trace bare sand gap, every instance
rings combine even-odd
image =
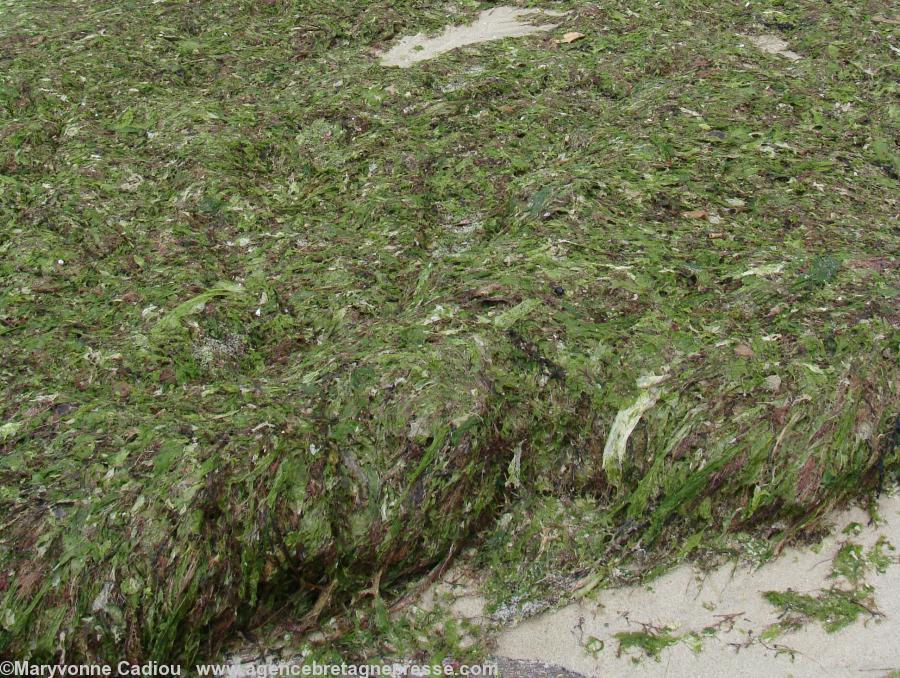
[[[900,495],[895,494],[881,499],[879,511],[885,523],[864,527],[860,533],[849,538],[840,529],[853,522],[866,526],[870,516],[858,508],[834,515],[835,531],[816,548],[792,548],[758,569],[730,564],[702,574],[685,564],[648,585],[602,591],[595,602],[585,600],[523,622],[499,635],[496,651],[501,658],[546,662],[581,676],[696,678],[784,676],[803,678],[892,675],[900,668],[900,566],[870,577],[883,619],[862,619],[835,634],[828,633],[816,622],[764,644],[752,640],[778,619],[778,611],[764,600],[762,591],[791,589],[808,594],[831,586],[835,582],[828,577],[834,555],[846,539],[870,548],[883,535],[891,545],[900,545]],[[642,630],[641,622],[673,628],[676,633],[701,632],[706,627],[721,624],[716,634],[705,639],[701,651],[695,652],[688,643],[679,643],[663,651],[659,662],[633,655],[616,656],[614,632]],[[590,635],[605,642],[605,650],[593,657],[583,648]],[[477,613],[480,600],[476,597],[465,600],[467,616]]]
[[[381,57],[381,63],[386,66],[396,66],[402,68],[407,68],[416,63],[434,58],[439,55],[467,45],[498,40],[510,37],[520,37],[556,29],[560,24],[546,24],[538,25],[526,22],[526,18],[536,15],[551,17],[561,17],[566,13],[537,9],[523,9],[506,6],[500,6],[481,12],[477,20],[469,25],[449,26],[440,34],[434,37],[429,37],[423,33],[401,39],[399,43]]]

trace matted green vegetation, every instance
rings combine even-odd
[[[650,629],[642,631],[619,632],[614,634],[619,644],[618,654],[632,650],[640,650],[647,656],[659,661],[659,657],[662,651],[678,642],[680,638],[672,634],[672,629],[668,628]],[[636,657],[632,660],[638,661]]]
[[[867,615],[872,618],[883,616],[876,606],[874,587],[865,582],[866,575],[872,573],[884,573],[889,565],[898,561],[891,553],[896,549],[882,536],[867,553],[861,545],[848,541],[843,544],[833,560],[830,578],[839,580],[838,584],[812,594],[793,591],[768,591],[763,594],[767,601],[781,610],[781,620],[766,629],[760,636],[765,640],[775,638],[785,632],[799,628],[813,620],[819,621],[827,632],[833,633],[853,623],[861,616]]]
[[[214,655],[224,639],[277,617],[311,629],[319,613],[341,614],[364,588],[388,596],[480,529],[488,529],[483,556],[509,585],[495,599],[512,604],[517,573],[542,562],[560,578],[635,576],[709,545],[726,531],[776,548],[840,501],[863,494],[897,469],[898,349],[896,24],[887,2],[580,2],[546,2],[586,38],[559,46],[551,34],[476,46],[405,71],[380,67],[375,52],[400,35],[472,18],[482,3],[367,0],[74,1],[0,0],[0,516],[0,654],[20,657],[189,660]],[[775,32],[787,38],[800,61],[761,52],[742,36]]]

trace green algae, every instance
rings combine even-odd
[[[806,622],[814,620],[819,621],[827,632],[834,633],[853,623],[862,615],[873,615],[867,604],[872,592],[870,587],[849,591],[833,588],[815,595],[806,594],[788,590],[783,592],[766,592],[764,596],[768,602],[782,610],[786,614],[794,615],[790,620],[779,622],[766,629],[762,637],[767,640],[776,637],[785,631],[800,628]]]
[[[834,633],[857,621],[861,615],[876,618],[882,615],[876,605],[874,587],[866,582],[867,575],[884,573],[889,566],[898,562],[897,557],[890,554],[896,549],[882,535],[868,551],[861,545],[849,541],[842,544],[832,561],[832,570],[828,578],[838,580],[837,584],[814,594],[792,591],[767,591],[763,595],[768,602],[780,610],[780,620],[766,629],[761,636],[765,639],[772,639],[788,631],[797,629],[813,621],[819,622],[827,632]],[[853,523],[844,531],[853,530]]]
[[[634,649],[639,650],[649,657],[659,661],[659,656],[663,650],[679,642],[680,637],[672,634],[668,627],[656,630],[635,631],[621,632],[614,634],[619,644],[619,653],[627,652]]]
[[[401,595],[407,581],[480,532],[484,559],[496,564],[495,605],[536,596],[551,569],[560,595],[589,573],[624,582],[704,549],[729,549],[758,538],[777,546],[816,522],[831,506],[866,493],[897,469],[897,291],[895,62],[886,46],[891,26],[871,20],[887,3],[769,3],[701,8],[688,4],[551,2],[586,39],[566,46],[538,37],[481,45],[402,72],[378,66],[376,53],[402,34],[434,30],[478,13],[480,3],[460,2],[453,18],[432,2],[89,2],[66,4],[0,1],[0,436],[0,654],[36,658],[149,658],[186,661],[215,655],[225,638],[279,619],[305,619],[318,601],[335,616],[355,612],[352,596],[380,576],[385,594]],[[640,398],[639,379],[666,374],[656,399],[631,428],[612,477],[602,455],[614,420]],[[786,64],[740,41],[773,21],[787,26],[802,61]]]

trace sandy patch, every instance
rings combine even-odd
[[[393,66],[407,68],[416,63],[430,59],[463,46],[498,40],[510,37],[521,37],[558,28],[558,24],[546,24],[538,25],[530,23],[525,19],[539,15],[550,17],[559,17],[565,14],[548,10],[532,9],[523,9],[505,6],[500,6],[481,12],[476,22],[468,25],[456,26],[448,26],[439,36],[429,37],[422,33],[404,38],[390,50],[381,57],[381,63],[386,66]]]
[[[796,61],[802,58],[799,54],[789,49],[789,44],[776,36],[770,35],[749,36],[749,41],[761,51],[768,54],[778,55],[791,61]]]
[[[882,620],[862,619],[837,633],[829,634],[816,622],[765,643],[757,641],[761,632],[778,620],[778,611],[763,599],[762,592],[772,590],[814,593],[835,583],[828,579],[834,555],[846,539],[870,547],[882,535],[895,546],[900,546],[900,496],[884,497],[879,507],[885,522],[876,526],[866,526],[870,516],[857,508],[834,516],[835,531],[816,549],[789,549],[779,558],[756,570],[728,565],[704,575],[686,564],[647,586],[600,591],[596,601],[583,601],[525,622],[499,635],[496,655],[516,660],[545,662],[585,676],[782,676],[805,677],[866,675],[885,676],[900,666],[900,566],[890,566],[885,573],[866,578],[874,587],[879,610],[885,615]],[[699,651],[682,641],[662,651],[659,662],[635,654],[617,657],[617,631],[642,631],[642,624],[673,628],[673,633],[682,634],[719,624],[717,632],[705,638]],[[853,521],[866,527],[850,538],[840,531]],[[585,648],[595,650],[594,657]]]

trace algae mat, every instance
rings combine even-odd
[[[889,5],[879,2],[717,4],[556,2],[561,28],[586,36],[570,45],[552,33],[481,44],[402,70],[382,67],[379,56],[402,36],[471,23],[485,7],[477,3],[284,1],[155,2],[97,0],[65,4],[0,1],[0,516],[0,655],[47,660],[146,658],[186,662],[215,655],[223,640],[279,617],[301,634],[325,618],[371,616],[370,600],[402,595],[406,581],[468,543],[485,544],[500,598],[547,585],[516,574],[530,558],[574,579],[586,565],[613,579],[711,548],[724,533],[778,546],[845,498],[863,494],[897,469],[897,70]],[[747,38],[776,32],[800,59],[762,52]],[[561,517],[572,521],[552,539],[536,542],[534,528]]]

